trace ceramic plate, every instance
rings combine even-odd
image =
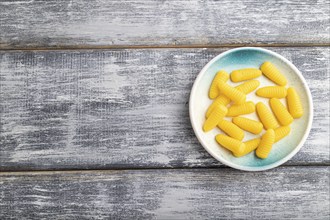
[[[195,81],[191,92],[189,106],[190,119],[195,133],[202,146],[215,158],[221,162],[231,167],[242,170],[251,171],[259,171],[273,168],[286,162],[299,151],[306,139],[310,131],[313,117],[313,106],[310,92],[306,82],[299,70],[290,62],[279,54],[266,49],[258,48],[245,47],[243,48],[238,48],[227,51],[219,55],[210,61],[201,71]],[[237,158],[232,155],[229,151],[219,145],[214,139],[217,134],[223,133],[220,129],[216,128],[206,133],[201,129],[205,120],[205,113],[208,107],[213,102],[208,97],[208,91],[211,83],[217,71],[223,69],[229,73],[236,69],[249,68],[247,67],[258,68],[264,61],[270,61],[285,75],[288,81],[288,86],[293,86],[300,96],[304,110],[304,114],[300,119],[295,119],[291,126],[291,133],[274,145],[267,159],[260,159],[255,156],[255,151],[243,157]],[[264,103],[269,107],[268,99],[259,97],[255,95],[255,91],[247,95],[247,101],[250,100],[256,103],[260,101]],[[258,88],[275,84],[263,76],[257,78],[261,84]],[[243,141],[247,141],[257,136],[245,131],[245,137]],[[256,113],[242,116],[245,117],[258,120]],[[240,83],[233,83],[228,79],[228,83],[232,85],[237,85]],[[282,103],[286,104],[285,99],[281,99]],[[224,118],[230,121],[231,118]],[[263,130],[262,134],[266,131]]]

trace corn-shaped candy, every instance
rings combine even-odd
[[[249,132],[254,134],[258,134],[262,131],[263,127],[263,124],[257,121],[250,119],[242,117],[236,117],[232,119],[233,123],[235,124],[242,129]]]
[[[245,144],[240,141],[226,135],[220,134],[216,136],[216,140],[220,145],[229,150],[235,154],[241,155],[244,150],[245,146]]]
[[[279,127],[274,130],[275,134],[275,143],[277,142],[289,134],[291,130],[290,126],[282,126],[280,127]]]
[[[245,102],[246,98],[246,95],[242,92],[234,88],[226,83],[222,82],[221,81],[218,85],[219,87],[219,91],[230,99],[234,102],[238,104]]]
[[[219,91],[218,86],[219,82],[226,82],[229,78],[229,74],[223,70],[219,70],[221,71],[218,71],[211,84],[209,91],[209,97],[210,99],[214,99],[214,98],[218,97],[219,93]]]
[[[256,154],[258,157],[263,159],[267,158],[271,150],[275,140],[275,133],[273,129],[268,129],[264,135],[262,137],[259,146],[257,147]]]
[[[279,99],[275,98],[271,98],[273,99],[270,99],[270,105],[273,112],[279,123],[284,126],[288,125],[292,123],[294,119],[293,118],[287,110],[287,108],[281,103]]]
[[[253,91],[258,87],[259,87],[260,83],[258,80],[252,80],[245,82],[235,87],[238,90],[244,93],[244,94],[248,94]]]
[[[279,86],[266,86],[268,87],[263,87],[258,89],[256,92],[257,95],[261,97],[270,98],[283,98],[287,96],[287,89],[285,87]]]
[[[248,154],[256,149],[260,143],[261,139],[260,138],[256,138],[245,142],[244,141],[245,147],[242,153],[240,154],[234,154],[234,156],[239,157],[244,156]]]
[[[222,105],[219,105],[215,107],[211,114],[206,120],[203,126],[203,130],[206,132],[211,130],[217,126],[217,125],[222,119],[226,114],[227,113],[227,109],[226,107]]]
[[[244,131],[241,129],[236,125],[229,121],[225,120],[221,120],[218,125],[219,128],[224,132],[230,136],[238,140],[243,140],[244,136]]]
[[[277,84],[281,86],[285,86],[287,84],[287,80],[285,77],[272,63],[268,62],[264,62],[261,66],[260,68],[263,74],[272,81]]]
[[[262,73],[259,69],[251,68],[246,68],[244,69],[236,70],[231,73],[230,77],[233,82],[238,82],[247,80],[251,79],[256,78],[262,75]]]
[[[263,125],[265,129],[274,129],[278,127],[279,125],[271,111],[266,107],[266,105],[260,102],[256,104],[256,110],[259,118]]]
[[[213,102],[209,107],[206,113],[206,118],[209,117],[209,116],[213,110],[214,110],[215,106],[222,105],[226,106],[230,103],[230,99],[223,95],[219,95]]]
[[[228,110],[228,112],[226,116],[231,117],[237,116],[240,115],[249,114],[253,112],[255,112],[255,106],[253,102],[250,101],[240,105],[232,105]]]
[[[300,98],[297,93],[295,89],[293,87],[289,87],[287,93],[287,100],[288,108],[289,112],[293,118],[300,118],[303,114],[303,109],[302,104]]]

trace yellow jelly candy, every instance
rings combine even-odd
[[[275,98],[271,98],[273,99],[270,99],[270,104],[271,108],[279,123],[284,126],[288,125],[292,123],[294,119],[293,118],[287,110],[285,106],[281,103],[279,99]]]
[[[261,66],[260,68],[263,74],[272,81],[277,84],[281,86],[285,86],[287,84],[287,80],[285,77],[272,63],[268,62],[264,62]]]
[[[266,105],[260,102],[258,104],[257,102],[256,108],[257,114],[265,129],[274,129],[278,127],[279,127],[279,125],[271,111],[266,107]]]
[[[232,119],[233,123],[235,124],[242,129],[249,132],[254,134],[258,134],[262,131],[263,127],[263,124],[257,121],[250,119],[242,117],[236,117]]]
[[[266,86],[268,87],[263,87],[257,90],[256,93],[258,96],[268,98],[283,98],[287,96],[287,91],[285,87],[279,86]]]
[[[275,143],[277,142],[289,134],[291,130],[290,126],[282,126],[280,127],[279,127],[274,130],[275,134]]]
[[[289,112],[293,118],[300,118],[303,114],[303,109],[302,104],[300,98],[297,93],[295,89],[293,87],[289,87],[287,93],[287,100],[288,108]]]
[[[255,106],[253,102],[250,101],[240,105],[232,105],[228,110],[228,112],[226,116],[231,117],[240,115],[249,114],[253,112],[255,112]]]
[[[221,120],[218,124],[218,127],[224,132],[230,136],[238,140],[243,140],[244,136],[244,131],[241,129],[236,125],[229,121],[225,120]]]
[[[244,151],[245,145],[245,144],[238,140],[228,136],[226,135],[220,134],[216,136],[216,140],[220,145],[229,150],[233,153],[236,154],[240,155]]]
[[[263,159],[267,158],[271,150],[275,140],[275,133],[273,129],[268,129],[264,135],[262,137],[259,146],[257,147],[256,154],[258,157]]]
[[[260,138],[256,138],[245,142],[244,141],[245,147],[241,154],[235,154],[234,152],[234,156],[239,157],[245,156],[246,155],[253,151],[257,148],[260,143],[261,139]]]
[[[252,80],[245,82],[235,87],[238,90],[244,93],[245,94],[247,94],[253,91],[258,87],[259,87],[260,83],[258,80]]]
[[[219,87],[219,91],[224,95],[234,102],[238,104],[244,103],[246,99],[246,95],[242,92],[231,86],[226,83],[222,82],[221,81],[218,85]]]
[[[230,99],[223,95],[219,95],[209,107],[206,113],[206,118],[209,117],[209,116],[213,110],[214,110],[215,106],[222,105],[226,106],[230,103]]]
[[[206,120],[203,126],[203,130],[206,132],[211,130],[217,126],[218,124],[226,114],[227,112],[227,108],[225,106],[221,105],[217,106],[216,106],[209,117]]]
[[[229,78],[229,74],[223,70],[219,70],[221,71],[218,71],[211,84],[209,91],[209,97],[210,99],[214,99],[214,98],[218,97],[219,93],[219,91],[218,86],[219,82],[226,82]]]
[[[262,73],[259,69],[251,68],[246,68],[244,69],[236,70],[232,72],[230,76],[232,81],[234,82],[238,82],[247,80],[251,79],[256,78],[262,75]]]

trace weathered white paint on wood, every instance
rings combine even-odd
[[[289,0],[273,1],[269,0],[263,1],[252,0],[244,1],[223,0],[219,1],[210,0],[202,1],[198,0],[184,1],[180,0],[170,1],[147,0],[143,1],[135,0],[120,1],[88,0],[75,1],[59,0],[43,0],[39,1],[31,0],[0,0],[0,48],[66,47],[83,47],[123,45],[195,45],[262,44],[329,44],[329,16],[330,12],[328,0]]]
[[[9,52],[0,52],[0,126],[0,170],[46,169],[98,169],[132,167],[212,167],[221,165],[208,154],[198,142],[191,128],[188,112],[189,93],[196,75],[209,60],[226,49],[148,49],[144,50],[49,51]],[[315,110],[315,116],[310,136],[301,150],[288,164],[329,164],[329,52],[328,48],[271,48],[292,61],[302,72],[312,91]]]
[[[193,82],[200,69],[213,57],[227,48],[217,49],[177,49],[34,51],[0,51],[0,170],[31,170],[94,169],[182,167],[218,167],[222,165],[207,154],[197,141],[190,126],[188,114],[188,97]],[[315,110],[314,122],[310,136],[300,152],[286,164],[310,166],[286,167],[258,173],[248,173],[225,168],[217,169],[183,169],[52,172],[32,172],[0,173],[0,219],[34,219],[38,218],[75,219],[226,219],[330,219],[329,192],[329,166],[314,167],[309,165],[329,165],[329,47],[297,48],[271,48],[288,58],[302,71],[312,91]],[[84,0],[80,1],[50,0],[0,0],[0,49],[35,48],[100,48],[126,46],[212,46],[255,44],[290,45],[322,45],[329,44],[330,3],[326,0],[241,1],[224,0],[220,1],[138,1],[134,0],[122,1]]]
[[[328,220],[330,215],[329,192],[329,167],[282,167],[271,171],[252,173],[238,171],[230,169],[164,170],[106,171],[64,172],[36,172],[0,174],[0,219],[32,219],[48,218],[57,219],[211,219],[321,219]]]

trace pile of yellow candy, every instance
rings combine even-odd
[[[257,157],[264,159],[268,157],[274,143],[282,139],[290,133],[290,125],[295,118],[300,118],[303,114],[303,108],[299,97],[295,89],[291,87],[286,89],[287,81],[284,75],[270,62],[264,62],[259,69],[249,68],[233,71],[230,76],[232,82],[236,82],[247,81],[237,86],[233,87],[226,83],[229,79],[229,74],[223,70],[218,71],[214,78],[209,89],[209,98],[214,100],[207,110],[206,115],[206,120],[202,128],[206,132],[218,127],[227,135],[220,134],[216,136],[216,141],[222,146],[232,152],[234,156],[239,157],[246,155],[255,150]],[[252,79],[262,76],[261,75],[265,76],[277,85],[259,88],[256,92],[257,96],[268,98],[271,110],[264,104],[260,102],[255,105],[252,101],[246,101],[246,95],[250,93],[259,87],[260,82]],[[266,131],[262,136],[242,143],[244,136],[244,130],[253,134],[257,135],[261,133],[264,127]],[[252,113],[256,111],[261,122],[238,116]],[[278,99],[286,98],[288,108]],[[233,117],[231,122],[224,119],[224,117]]]

